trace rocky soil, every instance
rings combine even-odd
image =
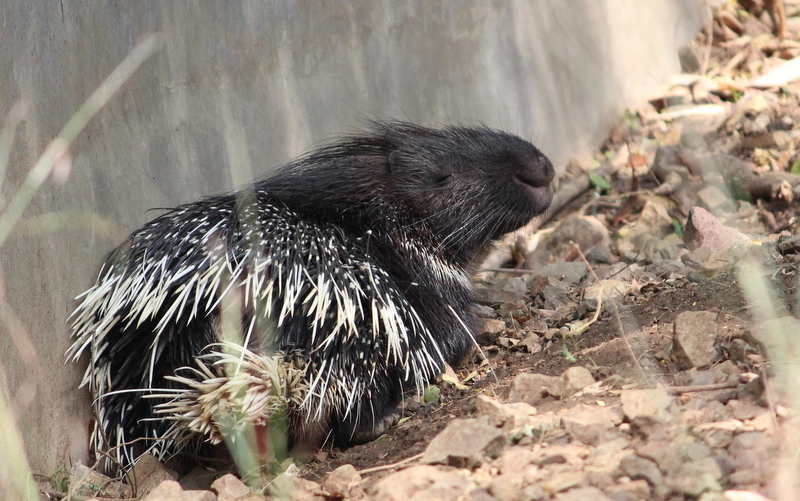
[[[474,354],[462,365],[447,371],[422,399],[411,397],[405,404],[403,420],[376,441],[349,449],[320,451],[308,464],[290,466],[260,489],[252,490],[228,472],[199,469],[182,478],[150,458],[139,463],[126,484],[105,478],[85,467],[75,467],[68,490],[72,499],[101,498],[163,500],[471,500],[476,501],[601,500],[729,500],[800,499],[798,364],[800,357],[800,327],[797,290],[800,253],[800,87],[800,9],[795,1],[719,2],[713,19],[693,44],[680,51],[685,74],[675,75],[650,102],[626,114],[601,151],[591,158],[575,158],[561,182],[550,219],[509,238],[489,259],[475,279],[482,325]],[[51,482],[41,485],[51,498],[65,497]]]

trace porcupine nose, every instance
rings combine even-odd
[[[543,155],[534,158],[525,164],[524,168],[519,170],[514,176],[521,182],[535,188],[540,188],[548,186],[553,179],[555,173],[553,165],[547,157]]]

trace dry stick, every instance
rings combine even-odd
[[[424,453],[420,453],[392,464],[384,465],[365,469],[358,472],[359,474],[363,475],[381,471],[400,467],[419,459],[423,456]]]
[[[703,61],[700,68],[699,75],[705,75],[708,69],[708,64],[710,59],[710,55],[713,42],[713,29],[714,17],[710,4],[707,9],[708,21],[706,26],[707,38],[707,42],[703,56]]]
[[[36,192],[48,177],[56,164],[69,156],[69,147],[83,131],[90,121],[109,101],[119,89],[145,61],[157,51],[163,43],[162,37],[152,33],[132,51],[97,89],[91,95],[65,125],[57,137],[51,141],[40,158],[31,170],[4,212],[0,216],[0,247],[4,243],[12,229],[19,220]]]
[[[58,162],[68,158],[70,145],[81,133],[92,119],[139,67],[147,59],[159,49],[162,43],[161,37],[151,34],[133,50],[93,93],[65,125],[58,136],[49,144],[20,187],[4,211],[0,215],[0,247],[5,242],[13,228],[19,220],[36,192],[42,185]],[[36,490],[29,467],[23,452],[21,460],[15,461],[15,470],[12,474],[16,474],[20,484],[15,486],[22,491]],[[6,438],[5,442],[14,441],[18,436],[15,422],[4,398],[0,394],[0,413],[6,417],[0,421],[6,425],[3,434]],[[13,137],[12,133],[16,126],[14,120],[21,120],[24,112],[17,110],[20,116],[13,116],[9,118],[11,124],[3,129],[2,147],[10,147]],[[21,443],[11,443],[11,452],[25,451]],[[6,152],[0,152],[3,171],[7,162]]]
[[[777,419],[777,413],[775,408],[775,404],[771,389],[771,385],[769,381],[764,365],[760,368],[761,376],[764,386],[764,393],[766,397],[767,403],[769,407],[771,417],[773,424],[777,429],[778,424]]]
[[[739,66],[750,53],[749,46],[745,46],[733,57],[729,60],[727,64],[719,72],[720,76],[726,76]]]
[[[665,388],[669,393],[678,394],[701,391],[709,391],[725,389],[736,388],[738,387],[738,383],[730,383],[726,382],[724,383],[718,383],[701,385],[679,386],[669,386]]]
[[[617,306],[616,301],[609,297],[608,303],[613,310],[613,314],[616,320],[621,339],[623,340],[632,361],[641,374],[643,379],[650,388],[654,387],[653,383],[650,380],[634,353],[625,333],[625,330]],[[592,267],[583,253],[578,244],[572,242],[572,244],[581,258],[587,265],[589,271],[597,283],[601,281],[594,271]]]

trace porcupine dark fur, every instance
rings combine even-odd
[[[146,450],[161,456],[178,451],[174,423],[156,414],[156,401],[142,395],[183,387],[171,378],[183,367],[196,367],[196,359],[222,340],[220,314],[226,299],[235,295],[246,347],[260,352],[301,359],[308,391],[297,418],[287,426],[290,443],[311,429],[329,431],[343,445],[375,426],[400,403],[405,390],[423,388],[448,363],[454,363],[467,351],[475,324],[469,275],[473,262],[491,241],[527,223],[550,205],[553,168],[548,159],[530,143],[508,133],[484,128],[448,127],[436,130],[394,121],[373,123],[370,130],[328,144],[288,164],[274,174],[239,191],[180,206],[139,228],[106,259],[95,285],[84,294],[72,320],[76,341],[67,355],[73,359],[88,351],[90,360],[83,382],[92,390],[97,423],[92,446],[97,451],[109,451],[125,466]]]

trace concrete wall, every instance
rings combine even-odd
[[[49,474],[69,461],[85,459],[89,398],[77,388],[82,368],[62,362],[69,341],[66,320],[76,303],[71,299],[91,285],[102,257],[130,231],[157,214],[146,209],[172,206],[237,185],[297,155],[327,137],[354,129],[364,117],[385,116],[408,119],[426,125],[485,122],[533,140],[562,167],[569,156],[594,150],[626,106],[656,88],[664,75],[677,70],[676,47],[686,42],[700,26],[702,0],[580,0],[408,2],[359,2],[300,0],[202,2],[66,0],[47,1],[10,0],[0,5],[0,117],[21,99],[32,106],[19,128],[0,195],[5,204],[19,187],[29,168],[69,117],[136,44],[137,39],[148,32],[163,32],[165,44],[136,74],[73,144],[74,162],[67,183],[45,182],[0,254],[0,383],[17,417],[34,473]]]

